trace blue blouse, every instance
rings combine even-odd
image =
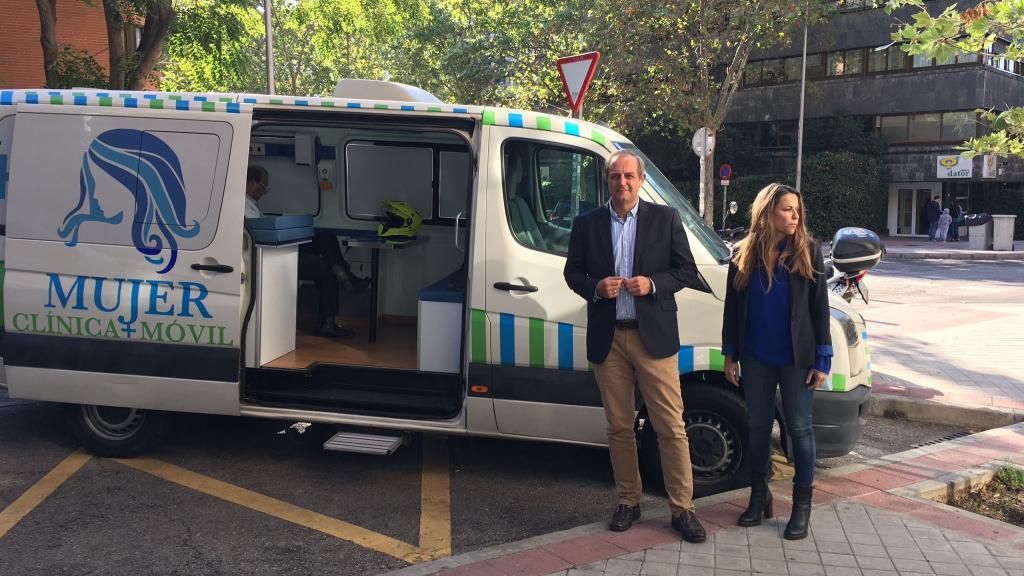
[[[762,362],[774,366],[792,366],[794,362],[791,331],[789,286],[790,282],[789,271],[783,266],[781,257],[775,266],[771,290],[768,290],[768,280],[767,267],[758,267],[752,276],[748,288],[749,298],[745,339],[747,350]],[[823,373],[828,374],[831,368],[832,352],[831,346],[817,346],[814,368]],[[735,355],[730,345],[722,352],[727,355]],[[779,245],[780,252],[785,246],[785,239]]]

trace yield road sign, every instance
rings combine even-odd
[[[691,142],[693,151],[697,155],[703,157],[710,156],[715,147],[715,135],[713,131],[705,126],[695,132]]]
[[[559,58],[556,62],[562,81],[563,87],[569,106],[573,113],[578,113],[582,105],[584,96],[590,84],[600,58],[600,53],[596,51],[569,57]]]

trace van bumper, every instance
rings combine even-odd
[[[862,434],[868,409],[870,386],[858,386],[846,392],[815,391],[814,400],[813,415],[817,457],[821,458],[842,456],[850,452]]]

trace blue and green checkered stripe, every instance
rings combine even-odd
[[[83,92],[75,91],[0,90],[0,105],[33,104],[157,109],[162,110],[204,112],[239,113],[251,113],[251,106],[232,102],[177,98],[163,98],[164,94],[150,93],[114,93],[94,91]]]
[[[591,140],[607,147],[610,139],[610,134],[591,124],[563,117],[534,112],[493,108],[486,108],[482,111],[483,116],[482,120],[485,125],[503,126],[561,133]]]
[[[268,95],[243,94],[238,99],[245,104],[321,108],[339,108],[385,111],[422,112],[475,115],[480,115],[483,108],[479,106],[472,106],[431,103],[385,101],[316,97],[303,97]]]
[[[586,328],[566,323],[548,321],[538,318],[524,317],[503,313],[493,313],[478,309],[472,309],[471,317],[470,357],[473,363],[488,363],[512,366],[566,370],[590,370],[591,366],[586,359]],[[724,367],[724,357],[718,348],[702,346],[681,346],[678,356],[679,374],[707,370],[723,371]]]

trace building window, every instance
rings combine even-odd
[[[802,57],[803,56],[784,58],[784,69],[787,80],[792,81],[796,81],[800,80],[802,71]]]
[[[911,115],[910,128],[910,140],[920,142],[937,141],[941,139],[941,113],[926,113]]]
[[[864,72],[864,50],[859,49],[845,51],[845,74],[860,74]]]
[[[868,72],[874,73],[879,72],[883,72],[887,70],[887,50],[869,50],[868,55]]]
[[[762,81],[766,84],[775,84],[783,82],[786,80],[781,58],[780,59],[763,61],[762,68]]]
[[[827,76],[840,76],[845,74],[845,69],[844,52],[830,52],[828,55],[828,61]]]
[[[762,74],[763,64],[760,60],[753,62],[748,62],[744,74],[744,85],[750,86],[760,84],[762,80]]]
[[[888,69],[889,71],[905,70],[906,68],[907,55],[898,45],[894,45],[887,48]]]
[[[971,111],[962,111],[958,112],[947,112],[942,114],[942,140],[953,140],[962,141],[976,136],[976,125],[977,125],[975,112]]]
[[[908,140],[909,135],[908,128],[908,116],[883,116],[880,118],[879,129],[881,137],[887,142],[900,142]]]
[[[912,67],[915,68],[929,67],[933,65],[933,59],[929,56],[922,54],[912,56]]]

